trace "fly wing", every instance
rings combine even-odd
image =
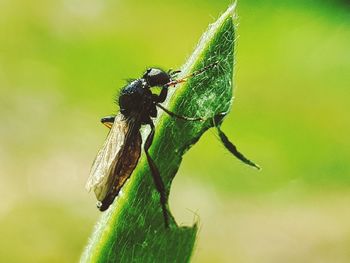
[[[135,133],[132,131],[134,126],[132,122],[129,122],[124,119],[123,115],[118,114],[110,131],[92,166],[89,178],[86,184],[86,188],[89,192],[93,189],[98,200],[101,201],[105,198],[114,187],[115,183],[121,184],[119,178],[127,177],[124,181],[129,178],[139,159],[141,148],[141,137],[137,135],[134,141],[128,137]],[[127,163],[127,168],[123,163],[130,158],[132,160]],[[127,141],[133,141],[133,143],[127,145]],[[120,189],[122,185],[118,188]],[[138,130],[137,133],[139,135]]]
[[[118,193],[135,168],[138,162],[139,158],[141,154],[141,144],[142,142],[141,135],[138,128],[133,135],[127,135],[126,142],[123,146],[123,148],[118,155],[117,160],[114,164],[111,170],[114,179],[112,183],[112,187],[109,194],[115,197]]]

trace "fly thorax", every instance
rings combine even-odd
[[[122,90],[119,97],[119,102],[120,110],[123,115],[128,117],[131,113],[135,112],[139,112],[142,111],[143,106],[145,98],[145,94],[144,83],[145,82],[140,79],[139,79],[130,83],[122,89]]]

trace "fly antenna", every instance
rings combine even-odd
[[[179,79],[168,82],[168,83],[164,85],[168,87],[173,86],[175,86],[180,83],[186,82],[188,79],[196,76],[201,74],[210,68],[211,68],[217,65],[218,63],[218,61],[215,62],[210,64],[188,75]]]

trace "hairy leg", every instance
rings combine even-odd
[[[237,148],[228,138],[221,129],[220,126],[218,126],[216,127],[220,138],[226,149],[231,152],[234,156],[246,164],[256,168],[259,169],[260,169],[260,167],[252,161],[247,158],[241,153],[239,152]]]
[[[156,165],[150,155],[148,151],[153,141],[155,129],[154,125],[152,121],[150,121],[149,124],[151,128],[151,131],[146,140],[144,146],[144,148],[149,166],[150,166],[151,172],[156,188],[160,195],[160,201],[162,209],[164,219],[166,228],[167,227],[169,227],[169,216],[166,205],[167,203],[167,198],[164,184],[159,171]]]

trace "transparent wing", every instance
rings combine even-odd
[[[117,161],[119,155],[122,150],[130,127],[128,123],[120,113],[115,118],[114,123],[102,147],[99,151],[93,163],[88,180],[86,184],[86,189],[89,191],[94,190],[95,193],[98,200],[102,200],[108,193],[112,179],[111,172]]]

